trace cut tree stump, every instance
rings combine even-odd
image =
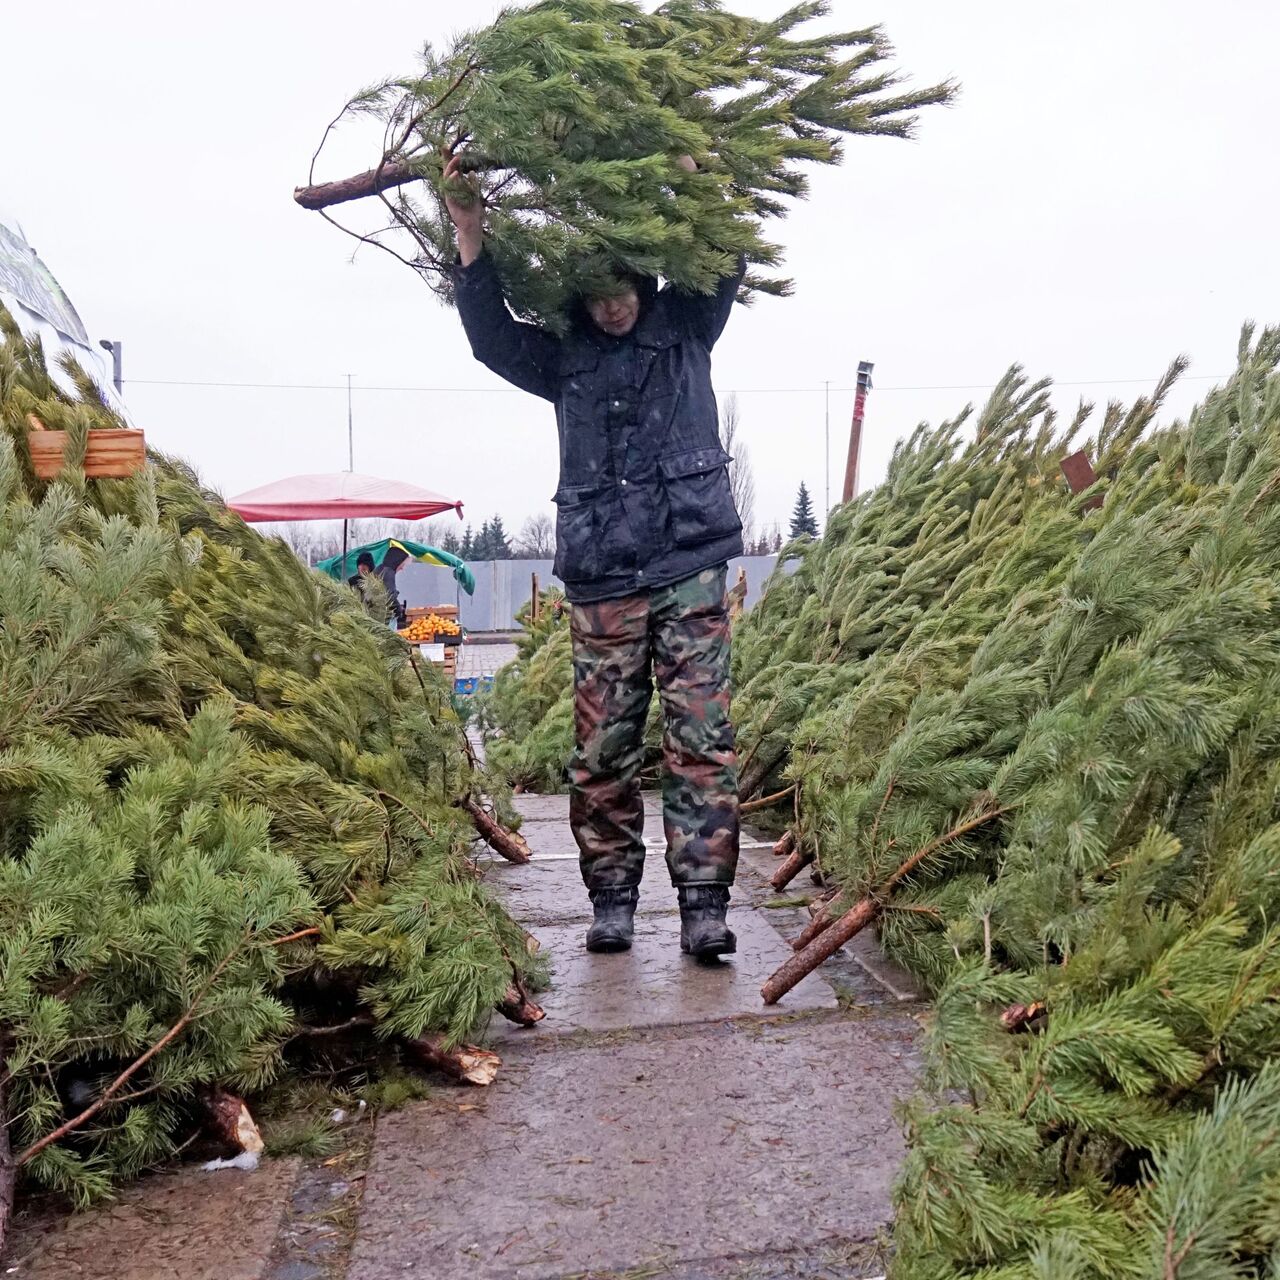
[[[259,1130],[246,1104],[241,1098],[222,1088],[216,1086],[202,1092],[200,1099],[208,1115],[210,1131],[229,1146],[240,1152],[259,1154],[264,1151],[265,1145]]]
[[[463,1045],[445,1048],[444,1036],[438,1033],[425,1033],[405,1042],[408,1052],[422,1065],[439,1071],[462,1083],[483,1087],[493,1082],[501,1065],[499,1055],[475,1046]]]
[[[513,983],[508,989],[503,998],[496,1006],[498,1012],[510,1021],[518,1025],[527,1027],[532,1026],[545,1018],[545,1011],[532,1000],[522,984]]]
[[[796,842],[795,832],[788,830],[774,845],[772,849],[773,857],[786,857],[794,850]]]

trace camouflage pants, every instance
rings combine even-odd
[[[639,884],[644,866],[643,805],[638,779],[647,716],[655,680],[665,720],[663,794],[668,866],[673,884],[732,884],[737,867],[739,831],[736,758],[730,712],[730,633],[725,596],[724,566],[652,591],[572,608],[571,623],[574,656],[576,749],[569,770],[572,829],[580,850],[582,874],[589,889]]]

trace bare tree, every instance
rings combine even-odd
[[[554,557],[556,548],[554,522],[547,513],[540,513],[527,519],[522,526],[517,537],[514,550],[518,556],[531,559],[550,559]]]
[[[740,417],[736,395],[730,395],[723,406],[721,413],[720,431],[722,446],[734,459],[729,468],[730,482],[734,500],[743,528],[745,541],[750,541],[754,528],[755,485],[747,446],[740,438]]]
[[[305,564],[312,565],[323,559],[341,554],[343,541],[341,521],[282,522],[258,526],[261,533],[281,538]],[[449,519],[435,519],[424,521],[398,521],[374,518],[350,520],[347,541],[349,548],[388,538],[399,538],[440,548],[458,521]]]

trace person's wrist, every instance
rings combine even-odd
[[[464,267],[469,266],[479,257],[483,250],[483,233],[481,229],[459,229],[457,236],[459,255]]]

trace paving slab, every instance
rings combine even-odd
[[[890,1216],[889,1188],[904,1153],[893,1102],[910,1091],[916,1067],[912,1019],[896,1007],[874,1018],[841,1021],[820,1015],[788,1023],[752,1021],[637,1033],[610,1045],[565,1043],[554,1051],[514,1056],[490,1090],[446,1093],[381,1119],[366,1180],[363,1213],[347,1280],[463,1275],[481,1280],[545,1280],[650,1267],[686,1277],[754,1274],[724,1269],[728,1258],[800,1251],[809,1254],[872,1243]]]
[[[634,947],[629,952],[601,955],[588,954],[582,946],[586,921],[532,928],[550,955],[554,969],[551,989],[537,997],[548,1016],[533,1028],[520,1028],[496,1018],[489,1031],[498,1042],[527,1042],[575,1032],[681,1025],[738,1017],[764,1017],[838,1007],[836,993],[821,975],[814,975],[788,995],[785,1009],[769,1009],[761,1003],[760,986],[791,953],[772,926],[757,911],[730,912],[729,920],[738,938],[738,953],[711,964],[699,963],[679,951],[680,920],[675,912],[637,916]]]
[[[295,1160],[267,1161],[251,1174],[230,1169],[208,1174],[193,1167],[143,1180],[125,1189],[114,1203],[83,1214],[51,1216],[47,1222],[20,1224],[2,1269],[6,1280],[258,1280],[266,1274],[269,1255],[287,1204],[297,1168]]]

